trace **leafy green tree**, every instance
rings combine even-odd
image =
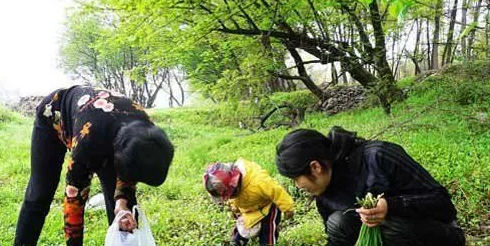
[[[274,92],[294,89],[297,85],[290,81],[299,81],[322,101],[332,96],[318,86],[321,81],[315,81],[307,68],[307,64],[331,64],[340,69],[331,72],[335,78],[348,74],[363,86],[371,90],[378,96],[385,111],[389,114],[391,102],[400,98],[401,92],[396,86],[394,74],[397,70],[402,54],[395,54],[395,46],[400,47],[400,30],[417,22],[417,45],[410,58],[416,63],[417,72],[421,72],[422,53],[432,54],[427,58],[431,68],[438,68],[439,50],[440,33],[445,24],[443,9],[447,1],[411,0],[290,0],[286,1],[266,0],[228,0],[208,1],[186,0],[149,0],[145,1],[127,0],[90,0],[83,3],[83,12],[104,18],[97,23],[104,23],[98,44],[86,46],[97,51],[99,56],[110,55],[124,59],[131,57],[135,60],[124,65],[122,71],[135,81],[144,81],[148,75],[165,68],[181,67],[193,89],[214,100],[225,101],[259,98]],[[451,61],[457,46],[446,46],[445,62]],[[424,19],[426,23],[427,43],[425,48],[420,48]],[[285,69],[284,58],[288,53],[295,63],[292,69]],[[392,65],[387,60],[387,40],[391,41]],[[304,52],[314,56],[314,60],[305,60]],[[114,55],[124,50],[125,55]],[[473,46],[469,40],[465,46]],[[467,30],[468,36],[473,37],[471,32]]]
[[[120,17],[114,13],[108,12],[87,11],[87,9],[81,9],[71,15],[66,24],[67,30],[64,35],[63,44],[61,49],[62,63],[66,70],[89,85],[94,85],[117,91],[126,95],[146,107],[152,107],[158,94],[162,88],[170,79],[170,68],[153,66],[144,58],[152,50],[147,46],[141,46],[129,37],[125,39],[120,39],[118,24],[121,24]]]

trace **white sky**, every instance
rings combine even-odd
[[[17,102],[20,96],[35,95],[44,96],[58,88],[69,86],[76,83],[59,67],[59,52],[61,39],[66,13],[66,7],[75,5],[73,0],[0,0],[0,102]],[[157,107],[166,107],[169,101],[162,90],[156,100]]]
[[[67,86],[73,83],[58,65],[59,44],[65,17],[65,8],[72,0],[1,0],[0,5],[0,93],[11,97],[17,95],[44,95],[60,87]]]

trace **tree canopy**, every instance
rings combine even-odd
[[[399,67],[409,61],[414,63],[415,73],[435,68],[458,59],[469,59],[482,52],[475,52],[477,36],[476,31],[482,29],[479,14],[481,1],[464,0],[464,5],[473,15],[473,22],[463,23],[455,20],[456,16],[446,14],[445,8],[450,8],[451,1],[405,0],[348,0],[344,1],[322,0],[240,0],[199,1],[193,0],[150,0],[146,1],[126,0],[87,0],[74,10],[67,24],[63,48],[64,64],[69,71],[88,81],[126,93],[150,106],[154,96],[163,87],[172,89],[176,82],[170,74],[180,71],[193,90],[215,101],[225,101],[261,98],[275,92],[294,90],[299,87],[306,87],[320,100],[328,100],[329,94],[321,84],[336,85],[340,78],[348,76],[378,96],[385,112],[389,113],[391,103],[404,97],[396,85],[396,80],[401,76]],[[309,68],[312,64],[328,65],[329,81],[316,81]],[[440,55],[441,34],[447,38],[441,63],[438,59]],[[441,32],[441,18],[449,19],[447,32]],[[286,67],[285,59],[294,60],[294,67]],[[453,0],[453,6],[458,6],[457,0]],[[307,59],[305,53],[314,59]]]

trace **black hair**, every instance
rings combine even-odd
[[[142,182],[154,186],[160,185],[165,181],[169,167],[172,161],[174,153],[174,148],[164,131],[150,122],[144,121],[136,120],[122,126],[119,130],[114,141],[114,163],[116,170],[123,181],[134,182]]]
[[[334,165],[344,159],[357,144],[359,140],[363,140],[356,137],[356,133],[348,131],[338,126],[331,127],[328,137],[315,130],[307,129],[297,129],[287,134],[277,146],[276,151],[276,164],[280,174],[290,178],[294,178],[301,175],[310,174],[310,165],[311,161],[315,160],[319,161],[323,168],[327,168],[327,163]]]

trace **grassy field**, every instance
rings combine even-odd
[[[378,108],[361,109],[328,117],[320,112],[309,112],[299,127],[318,129],[326,134],[331,126],[338,125],[357,132],[361,136],[392,141],[400,144],[439,181],[448,188],[457,207],[459,220],[466,231],[470,245],[489,245],[490,223],[490,122],[489,108],[490,85],[487,79],[468,75],[479,71],[481,64],[468,72],[462,68],[455,73],[448,72],[444,75],[432,77],[422,83],[416,83],[409,79],[401,82],[404,88],[409,88],[409,99],[394,105],[392,116],[387,116]],[[294,194],[298,205],[295,218],[290,221],[283,221],[279,245],[325,245],[327,239],[323,232],[324,228],[314,206],[307,206],[306,198],[294,189],[291,182],[278,176],[274,163],[275,146],[290,129],[282,128],[252,133],[238,127],[239,113],[216,115],[216,109],[210,107],[149,111],[156,123],[167,131],[176,147],[176,155],[166,182],[160,187],[156,188],[140,185],[137,196],[150,221],[158,245],[221,245],[229,239],[232,222],[228,214],[210,202],[202,186],[201,177],[206,163],[217,161],[232,161],[239,157],[254,160],[265,168]],[[0,216],[0,245],[10,245],[13,241],[16,221],[29,175],[29,151],[32,120],[0,108],[0,205],[2,212]],[[39,245],[63,245],[62,220],[61,207],[64,183],[62,178],[41,236]],[[88,210],[86,216],[85,245],[102,245],[107,228],[107,224],[104,211]],[[93,179],[91,195],[101,192],[98,181]]]

